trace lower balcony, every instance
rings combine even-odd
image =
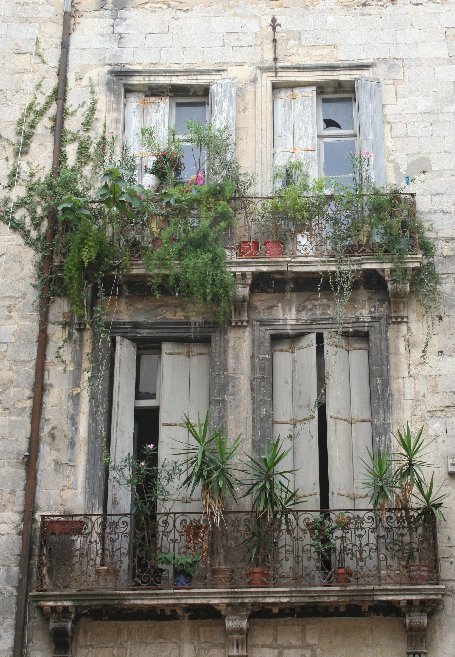
[[[258,538],[257,519],[249,512],[226,512],[219,528],[210,525],[196,513],[164,513],[149,517],[118,515],[42,516],[35,599],[41,603],[64,600],[87,607],[135,605],[160,608],[201,605],[217,605],[235,600],[245,600],[270,609],[285,607],[328,607],[399,605],[417,599],[436,603],[443,593],[439,582],[435,529],[422,525],[414,511],[388,510],[383,518],[371,511],[293,511],[269,526],[265,534]]]

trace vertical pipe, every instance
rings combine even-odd
[[[46,232],[46,249],[42,264],[43,283],[40,290],[39,307],[39,322],[32,405],[27,468],[25,485],[23,523],[15,622],[13,657],[24,657],[24,633],[26,618],[28,575],[31,552],[33,519],[36,491],[37,467],[39,447],[39,436],[43,402],[43,387],[48,336],[49,298],[49,276],[53,259],[53,243],[55,227],[55,216],[53,212],[49,214]],[[71,25],[71,8],[72,0],[64,0],[64,5],[61,50],[58,78],[56,115],[53,150],[52,173],[56,178],[60,171],[61,142],[64,118],[64,109]]]

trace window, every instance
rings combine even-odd
[[[273,167],[282,166],[291,161],[301,160],[306,163],[309,175],[313,178],[323,176],[347,184],[352,181],[352,165],[350,154],[361,151],[368,151],[372,154],[371,163],[374,180],[379,186],[385,183],[383,134],[382,125],[382,100],[380,82],[367,78],[359,78],[351,83],[351,90],[338,93],[325,93],[328,83],[322,83],[318,86],[297,84],[284,88],[273,88]],[[349,84],[346,80],[343,84],[344,89],[348,88]]]
[[[364,473],[363,459],[368,459],[368,449],[372,450],[372,423],[370,393],[368,338],[363,336],[334,339],[333,334],[323,332],[307,334],[292,338],[272,340],[273,394],[273,437],[281,436],[290,450],[286,467],[296,469],[294,485],[298,488],[307,509],[322,509],[365,508],[366,496],[362,484]]]
[[[319,174],[329,179],[348,185],[352,183],[352,157],[356,152],[357,133],[355,127],[354,113],[355,107],[353,97],[339,96],[318,96],[318,114]]]
[[[158,465],[166,459],[175,460],[175,451],[189,439],[182,419],[185,414],[194,422],[207,414],[209,406],[209,365],[210,343],[163,342],[154,350],[138,351],[136,343],[122,337],[116,337],[115,353],[110,456],[115,463],[121,462],[129,453],[140,454],[142,445],[153,443],[158,446]],[[130,513],[131,497],[129,492],[114,482],[110,481],[108,495],[108,513]],[[200,511],[200,502],[179,501],[181,494],[176,487],[173,510]]]
[[[145,173],[145,165],[151,166],[151,158],[142,150],[141,130],[145,127],[152,127],[159,142],[164,145],[167,143],[169,127],[175,127],[176,133],[184,141],[187,120],[191,119],[201,122],[209,120],[215,127],[227,127],[233,142],[235,137],[236,82],[224,78],[213,81],[209,84],[161,84],[149,85],[149,91],[126,90],[124,98],[124,115],[123,128],[124,138],[135,155],[139,156],[137,176],[139,181],[148,187],[154,185],[154,176]],[[191,147],[183,145],[185,167],[180,178],[187,179],[196,173],[197,161],[195,163]]]

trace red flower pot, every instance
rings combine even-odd
[[[248,586],[253,587],[262,587],[269,586],[269,569],[261,567],[254,567],[247,571]]]
[[[264,243],[265,257],[272,258],[279,257],[283,255],[283,250],[284,246],[283,242],[276,240],[265,240]]]
[[[241,241],[238,246],[238,258],[256,258],[258,254],[259,250],[259,242],[255,240],[250,241]]]

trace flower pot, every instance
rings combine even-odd
[[[248,586],[253,587],[262,587],[269,586],[269,568],[255,567],[247,571]]]
[[[265,256],[269,258],[273,258],[282,256],[283,254],[284,245],[283,242],[276,240],[265,240],[264,243],[264,248]]]
[[[190,587],[192,584],[192,575],[180,570],[177,570],[174,575],[174,587]]]
[[[339,567],[335,569],[335,580],[337,584],[342,585],[347,585],[351,584],[353,572],[351,568],[347,567]]]
[[[46,535],[82,535],[86,526],[85,521],[81,519],[77,520],[60,518],[62,519],[46,519],[44,522],[44,531]]]
[[[238,254],[239,258],[256,258],[258,254],[259,250],[259,242],[255,240],[250,241],[241,241],[238,246]]]
[[[118,571],[117,567],[110,565],[105,566],[98,566],[96,569],[96,580],[97,584],[100,589],[115,589],[118,583]]]
[[[211,572],[212,582],[213,588],[224,589],[232,587],[234,573],[234,569],[232,567],[222,566],[218,566],[216,567],[212,567]]]
[[[434,582],[434,572],[432,567],[430,564],[420,563],[407,563],[406,566],[407,579],[408,583],[417,585],[422,584],[429,584]]]

